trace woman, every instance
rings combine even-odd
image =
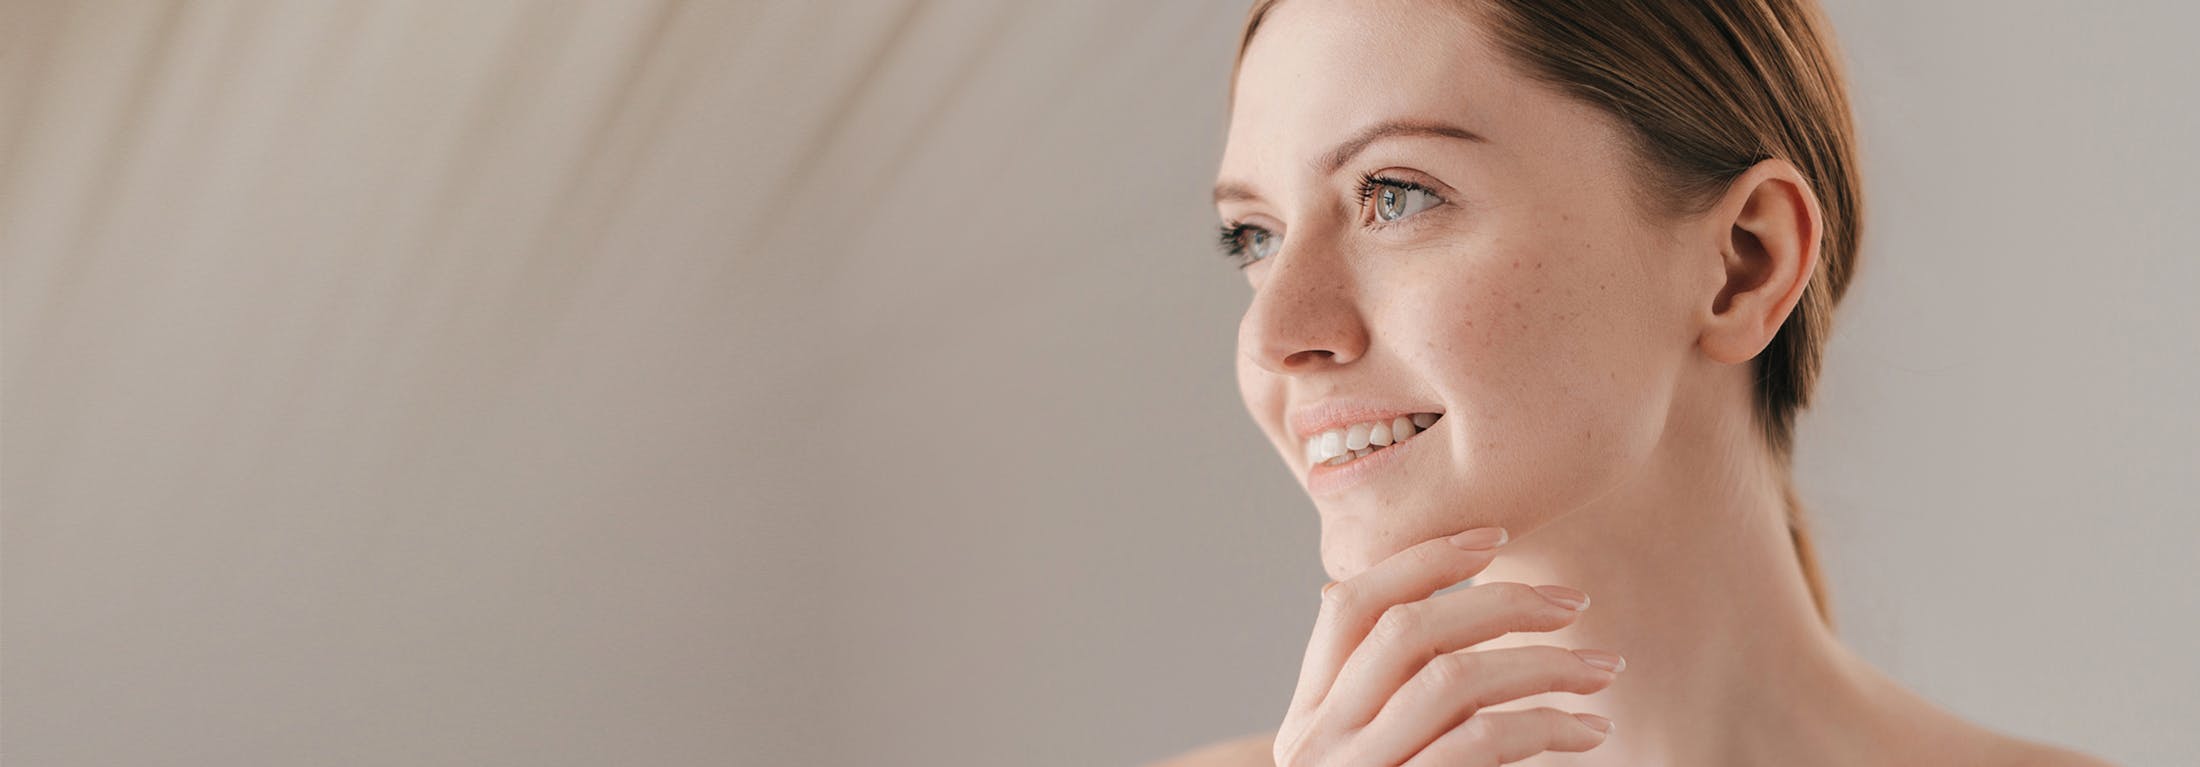
[[[1329,576],[1295,693],[1278,731],[1181,756],[1173,765],[2093,765],[2097,759],[1971,725],[1900,687],[1837,642],[1789,473],[1794,416],[1807,402],[1834,309],[1855,269],[1861,212],[1853,130],[1829,26],[1807,0],[1288,0],[1255,4],[1242,37],[1216,197],[1225,247],[1254,289],[1240,328],[1239,383],[1249,411],[1317,503]]]

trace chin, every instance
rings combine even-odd
[[[1483,526],[1502,525],[1514,530],[1517,526],[1512,520],[1491,520],[1483,521],[1438,517],[1400,518],[1392,515],[1374,516],[1347,512],[1333,514],[1324,509],[1321,514],[1321,557],[1325,571],[1331,580],[1342,581],[1354,577],[1395,554],[1426,541]]]
[[[1571,467],[1578,482],[1564,483],[1553,478],[1494,493],[1457,493],[1404,497],[1395,494],[1346,502],[1317,503],[1320,532],[1319,549],[1324,570],[1332,580],[1344,581],[1415,545],[1480,527],[1502,526],[1515,542],[1587,503],[1615,479],[1586,467]],[[1500,481],[1468,482],[1489,489]]]

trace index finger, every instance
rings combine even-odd
[[[1509,540],[1509,533],[1502,527],[1483,527],[1417,544],[1386,558],[1354,577],[1325,586],[1319,615],[1302,664],[1299,680],[1290,708],[1294,716],[1313,709],[1326,696],[1343,664],[1387,609],[1395,605],[1419,601],[1480,572],[1493,560],[1497,549]]]

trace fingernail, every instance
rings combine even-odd
[[[1479,551],[1492,549],[1509,541],[1509,534],[1503,527],[1484,527],[1463,532],[1451,537],[1451,542],[1462,550]]]
[[[1585,609],[1589,601],[1588,596],[1582,592],[1568,587],[1554,585],[1536,586],[1535,590],[1553,603],[1572,611],[1580,611]]]
[[[1584,663],[1597,668],[1616,673],[1624,669],[1627,662],[1623,657],[1613,653],[1597,650],[1584,650],[1572,650]]]
[[[1611,720],[1597,715],[1585,713],[1577,713],[1573,716],[1593,729],[1601,733],[1608,733],[1613,727]]]

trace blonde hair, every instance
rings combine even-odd
[[[1863,211],[1853,121],[1830,24],[1813,0],[1481,0],[1464,4],[1491,24],[1493,39],[1524,72],[1616,117],[1631,129],[1644,201],[1672,215],[1707,211],[1738,176],[1764,159],[1780,158],[1796,166],[1821,201],[1824,233],[1816,269],[1796,306],[1756,361],[1755,410],[1767,444],[1780,466],[1789,535],[1821,621],[1833,625],[1827,593],[1805,513],[1792,479],[1793,433],[1797,413],[1808,405],[1835,307],[1849,286],[1857,265]],[[1263,19],[1282,0],[1255,0],[1244,25],[1231,78],[1233,98],[1238,66]]]

